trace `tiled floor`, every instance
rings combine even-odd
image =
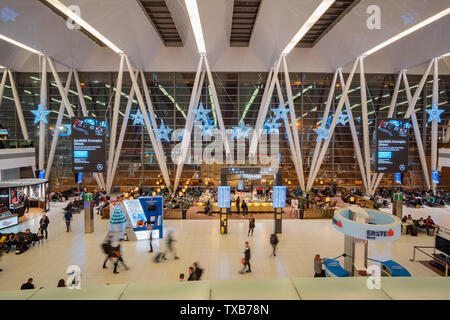
[[[0,258],[0,290],[16,290],[29,277],[34,277],[36,287],[55,287],[60,278],[67,279],[66,270],[68,266],[74,264],[79,265],[82,271],[82,285],[91,285],[111,283],[133,283],[157,281],[177,281],[180,272],[187,274],[187,268],[196,260],[204,269],[203,280],[289,277],[311,277],[313,273],[313,258],[316,253],[332,258],[343,253],[344,236],[333,228],[330,220],[284,220],[277,257],[269,257],[271,249],[268,239],[273,227],[273,220],[257,220],[254,237],[250,237],[252,274],[239,275],[241,253],[244,241],[248,239],[247,234],[248,221],[244,220],[229,220],[229,235],[219,235],[219,220],[165,220],[165,228],[175,230],[176,247],[180,260],[170,260],[156,264],[152,260],[152,254],[148,253],[148,241],[124,242],[124,259],[131,269],[127,271],[120,269],[120,274],[114,275],[111,267],[103,271],[102,266],[104,256],[100,246],[109,228],[109,221],[101,220],[99,216],[95,215],[95,233],[85,235],[83,215],[74,215],[72,233],[66,233],[62,212],[63,203],[52,204],[50,214],[49,239],[20,255],[11,252]],[[439,276],[418,262],[410,262],[414,245],[433,245],[433,238],[421,233],[417,237],[405,236],[392,243],[369,243],[369,257],[376,259],[391,258],[406,267],[413,276]],[[431,215],[436,222],[450,228],[450,209],[425,208],[421,209],[404,209],[414,217]],[[25,230],[29,225],[33,231],[37,229],[38,217],[11,229],[11,231]],[[159,241],[154,241],[156,247]]]

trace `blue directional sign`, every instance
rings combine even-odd
[[[432,170],[432,182],[435,183],[439,184],[439,175],[438,171],[434,170]]]
[[[274,186],[273,189],[273,199],[272,204],[273,208],[285,208],[286,206],[286,186]]]
[[[230,208],[231,204],[230,193],[230,186],[219,186],[218,189],[218,207],[221,208]]]

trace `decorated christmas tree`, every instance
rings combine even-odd
[[[117,225],[126,223],[127,221],[125,216],[120,206],[116,206],[112,215],[110,219],[110,223],[113,225]]]

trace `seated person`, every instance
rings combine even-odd
[[[416,228],[415,227],[414,222],[411,216],[412,215],[408,215],[408,216],[405,223],[406,223],[406,234],[410,234],[412,229]]]
[[[20,240],[18,235],[13,233],[10,233],[7,240],[5,242],[6,249],[6,253],[9,253],[10,250],[13,245],[17,247],[19,244]]]
[[[103,209],[108,207],[110,203],[106,200],[104,200],[100,206],[98,206],[97,210],[97,214],[101,214],[101,213]]]
[[[437,228],[436,224],[435,224],[430,215],[429,215],[426,220],[425,218],[425,223],[427,226],[427,234],[430,235],[429,230],[432,229],[436,229],[436,231],[439,231],[439,228]]]
[[[427,225],[424,220],[422,216],[417,222],[417,227],[421,229],[428,229]]]

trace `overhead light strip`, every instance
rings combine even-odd
[[[120,49],[98,31],[74,12],[67,7],[58,0],[45,0],[50,4],[74,21],[79,25],[85,29],[99,40],[118,54],[123,54],[123,51]]]
[[[200,54],[202,53],[206,53],[206,49],[201,24],[200,17],[196,0],[185,0],[185,2],[187,9],[189,17],[193,31],[197,45],[198,50]]]
[[[289,42],[286,47],[282,52],[282,54],[287,55],[297,44],[310,29],[320,18],[336,0],[323,0],[311,15],[294,36]]]
[[[363,54],[363,56],[367,56],[372,54],[379,50],[408,35],[436,21],[449,14],[450,14],[450,7],[446,9],[421,22],[411,27],[389,39],[385,41],[373,48],[367,51]]]
[[[1,34],[0,35],[0,39],[1,39],[19,47],[20,47],[26,50],[39,55],[41,55],[44,54],[39,51],[28,46],[17,41],[5,36]]]

